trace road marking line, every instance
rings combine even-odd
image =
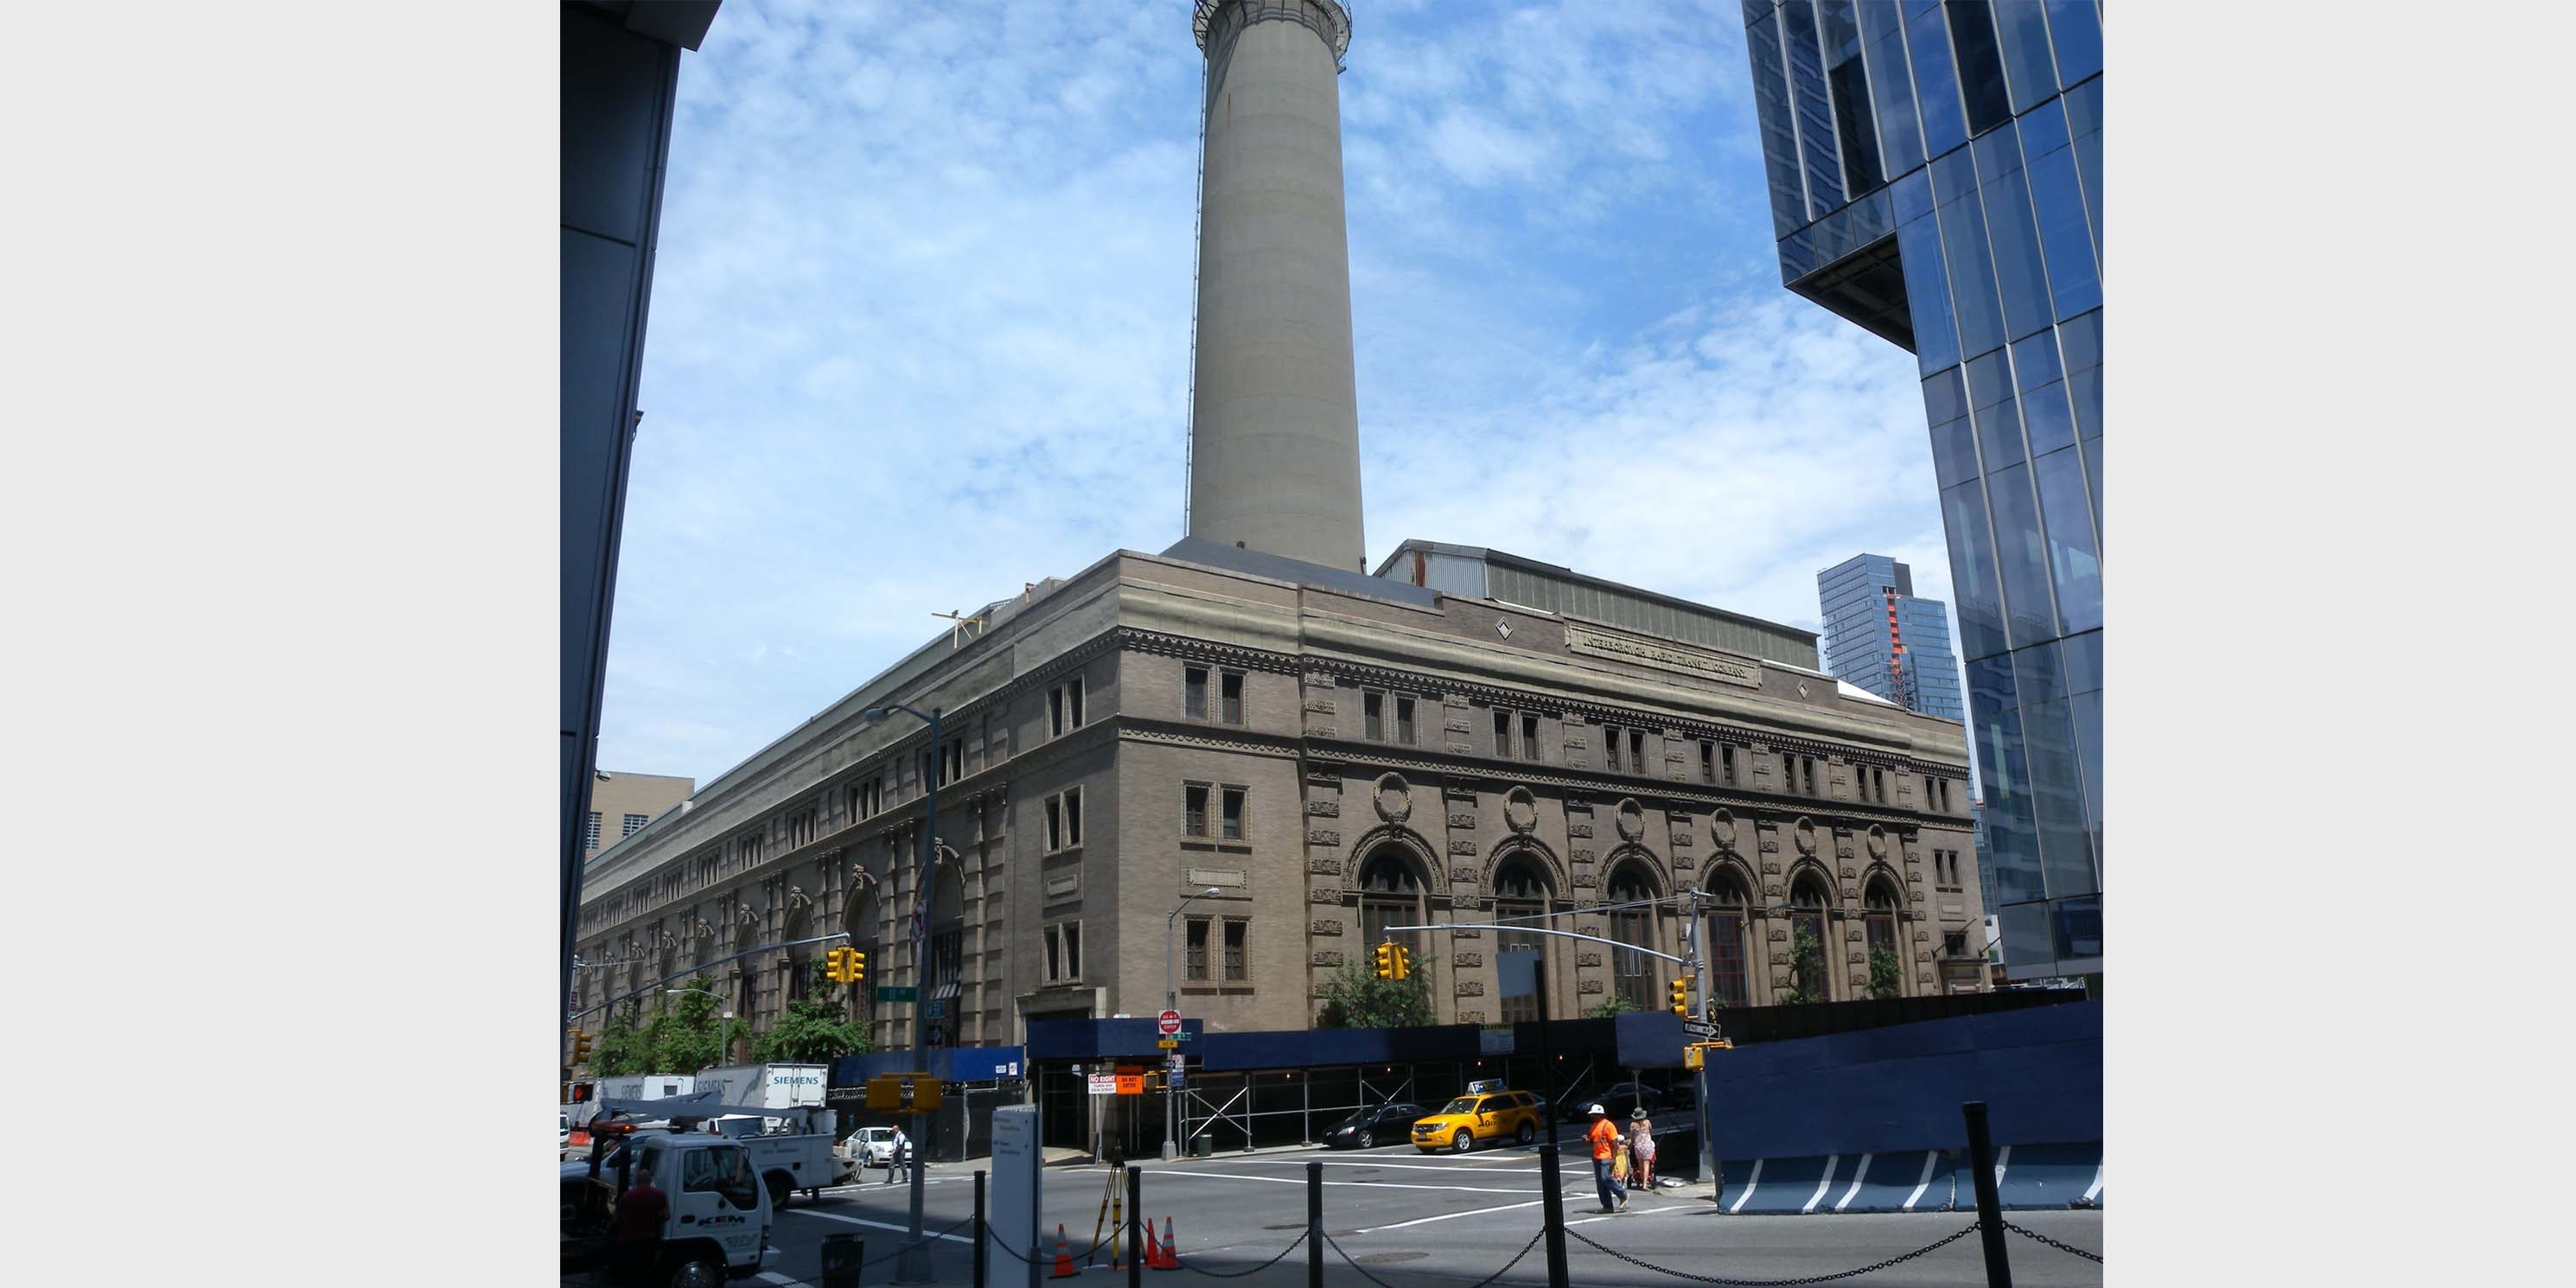
[[[1323,1159],[1303,1160],[1292,1158],[1256,1160],[1260,1162],[1301,1167],[1309,1161],[1326,1166],[1376,1167],[1441,1172],[1452,1172],[1461,1170],[1456,1166],[1415,1163],[1371,1162],[1345,1159]],[[1544,1169],[1536,1167],[1499,1169],[1504,1172],[1524,1172],[1536,1175]],[[1495,1174],[1493,1170],[1484,1170],[1479,1175]]]
[[[1547,1200],[1543,1198],[1527,1202],[1442,1214],[1380,1226],[1357,1229],[1353,1234],[1364,1234],[1410,1227],[1458,1218],[1520,1209],[1543,1204]]]
[[[2088,1202],[2095,1201],[2101,1193],[2104,1185],[2103,1164],[2097,1163],[2096,1171],[2091,1184],[2082,1197]]]
[[[1839,1158],[1837,1154],[1828,1156],[1827,1165],[1815,1191],[1800,1210],[1802,1214],[1811,1213],[1827,1192],[1830,1187]]]
[[[1874,1154],[1864,1153],[1861,1157],[1853,1175],[1850,1187],[1843,1196],[1834,1206],[1834,1211],[1842,1212],[1856,1195],[1861,1187]]]
[[[869,1220],[837,1213],[817,1211],[809,1209],[790,1209],[783,1215],[799,1215],[844,1222],[857,1225],[903,1233],[909,1233],[909,1226]],[[970,1245],[976,1242],[971,1238],[956,1234],[925,1231],[925,1236]]]
[[[812,1288],[804,1282],[775,1271],[764,1271],[752,1277],[756,1280],[780,1286],[780,1288]]]
[[[1412,1184],[1399,1182],[1359,1181],[1322,1181],[1325,1186],[1365,1188],[1398,1188],[1452,1192],[1510,1194],[1528,1193],[1528,1188],[1507,1188]],[[1303,1186],[1308,1183],[1302,1178],[1287,1178],[1220,1172],[1173,1172],[1160,1173],[1165,1175],[1221,1178]]]
[[[1756,1159],[1747,1180],[1746,1186],[1734,1204],[1728,1209],[1730,1214],[1738,1213],[1757,1189],[1764,1159]]]
[[[1901,1207],[1902,1211],[1911,1212],[1927,1190],[1934,1173],[1936,1163],[1941,1154],[1937,1151],[1927,1151],[1920,1180]]]

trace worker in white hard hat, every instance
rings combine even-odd
[[[1621,1139],[1621,1131],[1609,1119],[1603,1105],[1594,1102],[1586,1109],[1592,1123],[1585,1136],[1591,1146],[1594,1173],[1601,1200],[1600,1212],[1607,1213],[1623,1210],[1629,1201],[1626,1190],[1613,1176],[1613,1161]]]

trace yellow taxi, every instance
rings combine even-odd
[[[1457,1097],[1433,1113],[1414,1122],[1411,1142],[1425,1154],[1445,1148],[1461,1154],[1472,1149],[1477,1142],[1510,1139],[1521,1145],[1529,1145],[1544,1127],[1542,1103],[1534,1094],[1522,1090],[1473,1091]]]

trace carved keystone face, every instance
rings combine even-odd
[[[1527,834],[1534,829],[1536,818],[1536,808],[1534,796],[1528,789],[1515,787],[1507,794],[1504,813],[1507,826],[1515,833]]]

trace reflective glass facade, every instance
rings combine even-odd
[[[1955,593],[1968,711],[1988,835],[1979,847],[2012,978],[2101,973],[2103,552],[2102,43],[2098,0],[1743,0],[1754,97],[1784,282],[1794,291],[1916,354]]]
[[[1834,676],[1911,710],[1964,722],[1959,666],[1950,643],[1945,603],[1913,596],[1910,566],[1884,556],[1863,554],[1818,574],[1820,604],[1825,628],[1822,641],[1825,669]]]

